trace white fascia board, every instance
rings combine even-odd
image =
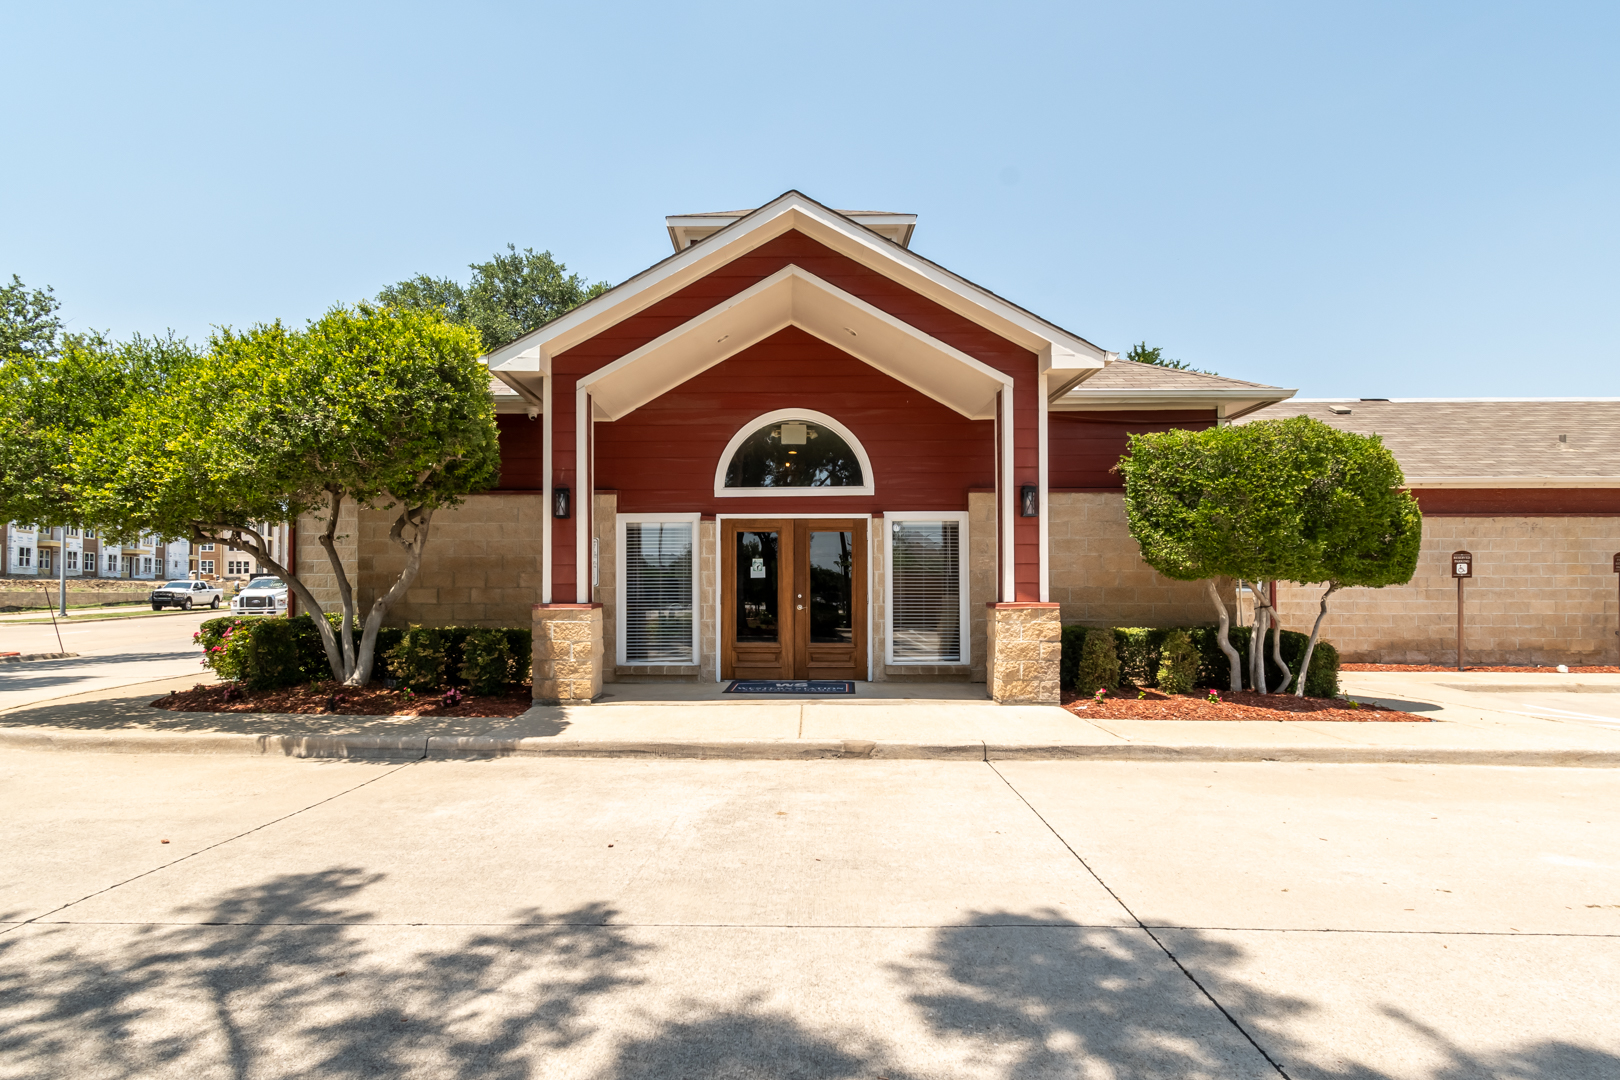
[[[1038,318],[808,199],[798,192],[790,192],[728,226],[710,242],[688,247],[596,298],[490,354],[486,359],[492,369],[537,346],[545,356],[554,357],[780,235],[795,229],[935,301],[941,305],[1037,354],[1053,344],[1073,353],[1106,362],[1106,352]]]
[[[1588,489],[1620,488],[1620,475],[1614,476],[1527,477],[1516,476],[1409,477],[1403,486],[1410,489]]]
[[[791,264],[579,381],[592,392],[595,419],[616,420],[717,364],[792,324],[969,418],[991,419],[997,390],[1012,383],[1011,377],[927,334],[797,266]]]

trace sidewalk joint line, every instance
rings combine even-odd
[[[0,931],[1,936],[24,926],[40,922],[50,916],[145,877],[169,868],[185,861],[318,807],[394,774],[422,759],[416,759],[401,764],[350,788],[342,790],[308,805],[167,862],[68,902],[31,919],[23,920]]]
[[[1163,941],[1145,924],[1119,895],[1030,802],[992,762],[986,762],[991,769],[1080,864],[1115,901],[1135,923],[1198,990],[1231,1024],[1284,1080],[1293,1080],[1286,1071],[1192,973]]]

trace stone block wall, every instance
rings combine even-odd
[[[1102,627],[1167,627],[1212,624],[1217,618],[1202,582],[1179,582],[1160,575],[1142,560],[1138,545],[1128,532],[1122,492],[1056,493],[1049,496],[1049,544],[1050,600],[1061,605],[1062,622]],[[1221,592],[1229,606],[1233,600],[1231,583],[1222,581]]]
[[[533,673],[532,694],[535,704],[559,705],[585,704],[601,694],[604,680],[603,612],[601,605],[533,605]]]
[[[987,647],[988,687],[991,698],[1002,704],[1058,704],[1060,700],[1061,623],[1058,604],[1023,602],[990,605],[987,609]]]
[[[1322,632],[1349,662],[1451,664],[1455,662],[1457,588],[1450,574],[1449,553],[1463,548],[1476,555],[1475,576],[1466,585],[1466,661],[1477,664],[1616,664],[1617,575],[1612,572],[1614,554],[1620,550],[1620,517],[1425,517],[1419,567],[1410,584],[1379,589],[1346,589],[1332,596]],[[1286,627],[1307,633],[1318,612],[1322,586],[1279,586],[1279,606]]]
[[[970,681],[987,683],[989,646],[987,606],[998,598],[997,572],[998,564],[997,542],[998,524],[994,494],[986,492],[969,493],[969,520],[968,525],[970,658],[971,662]]]
[[[532,605],[541,599],[541,551],[543,530],[551,519],[543,496],[537,493],[490,493],[470,496],[462,506],[435,512],[419,575],[388,615],[389,625],[525,626],[530,622]],[[388,538],[395,516],[393,511],[361,511],[351,533],[360,568],[357,596],[361,612],[368,610],[373,599],[391,586],[404,564],[404,552]],[[302,520],[299,525],[300,573],[319,572],[326,559]],[[306,562],[306,543],[315,549]]]
[[[337,613],[342,611],[336,576],[332,569],[330,559],[318,539],[327,527],[324,518],[313,514],[301,515],[296,523],[295,552],[295,574],[328,613]],[[357,558],[359,522],[362,515],[376,513],[358,511],[352,502],[345,502],[341,509],[335,540],[340,559],[354,588],[360,568]],[[291,598],[294,609],[302,613],[300,602],[294,594]],[[356,617],[363,617],[364,608],[358,608]]]

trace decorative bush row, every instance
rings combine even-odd
[[[1229,686],[1229,662],[1217,643],[1216,627],[1168,628],[1090,628],[1070,624],[1062,630],[1061,685],[1088,695],[1100,688],[1114,689],[1122,683],[1177,693],[1191,675],[1189,687],[1225,689]],[[1318,640],[1304,689],[1310,697],[1338,696],[1339,655],[1330,642]],[[1281,631],[1281,655],[1289,666],[1286,674],[1271,657],[1271,640],[1269,634],[1265,643],[1268,686],[1275,690],[1281,685],[1291,686],[1310,638],[1304,633]],[[1245,689],[1251,689],[1247,661],[1250,633],[1249,627],[1232,627],[1229,638],[1241,657]]]
[[[533,632],[527,628],[415,627],[384,627],[378,632],[374,678],[391,679],[416,692],[431,692],[447,686],[466,686],[475,693],[490,695],[529,678]],[[227,617],[204,621],[195,637],[209,666],[221,677],[254,689],[267,689],[332,678],[320,635],[308,614],[290,618],[273,616]],[[335,631],[339,628],[340,616],[327,615]]]

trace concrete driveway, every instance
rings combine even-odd
[[[211,675],[200,663],[202,652],[191,639],[201,622],[229,612],[202,610],[112,620],[66,619],[55,628],[48,623],[0,624],[0,650],[27,653],[77,652],[80,656],[57,660],[0,663],[0,711],[58,698],[186,675],[198,675],[200,681],[212,681]]]
[[[517,759],[403,764],[11,751],[0,755],[0,815],[8,840],[0,910],[0,1076],[847,1077],[1076,1077],[1591,1078],[1620,1076],[1620,772],[1600,769],[1043,762],[723,762]]]

